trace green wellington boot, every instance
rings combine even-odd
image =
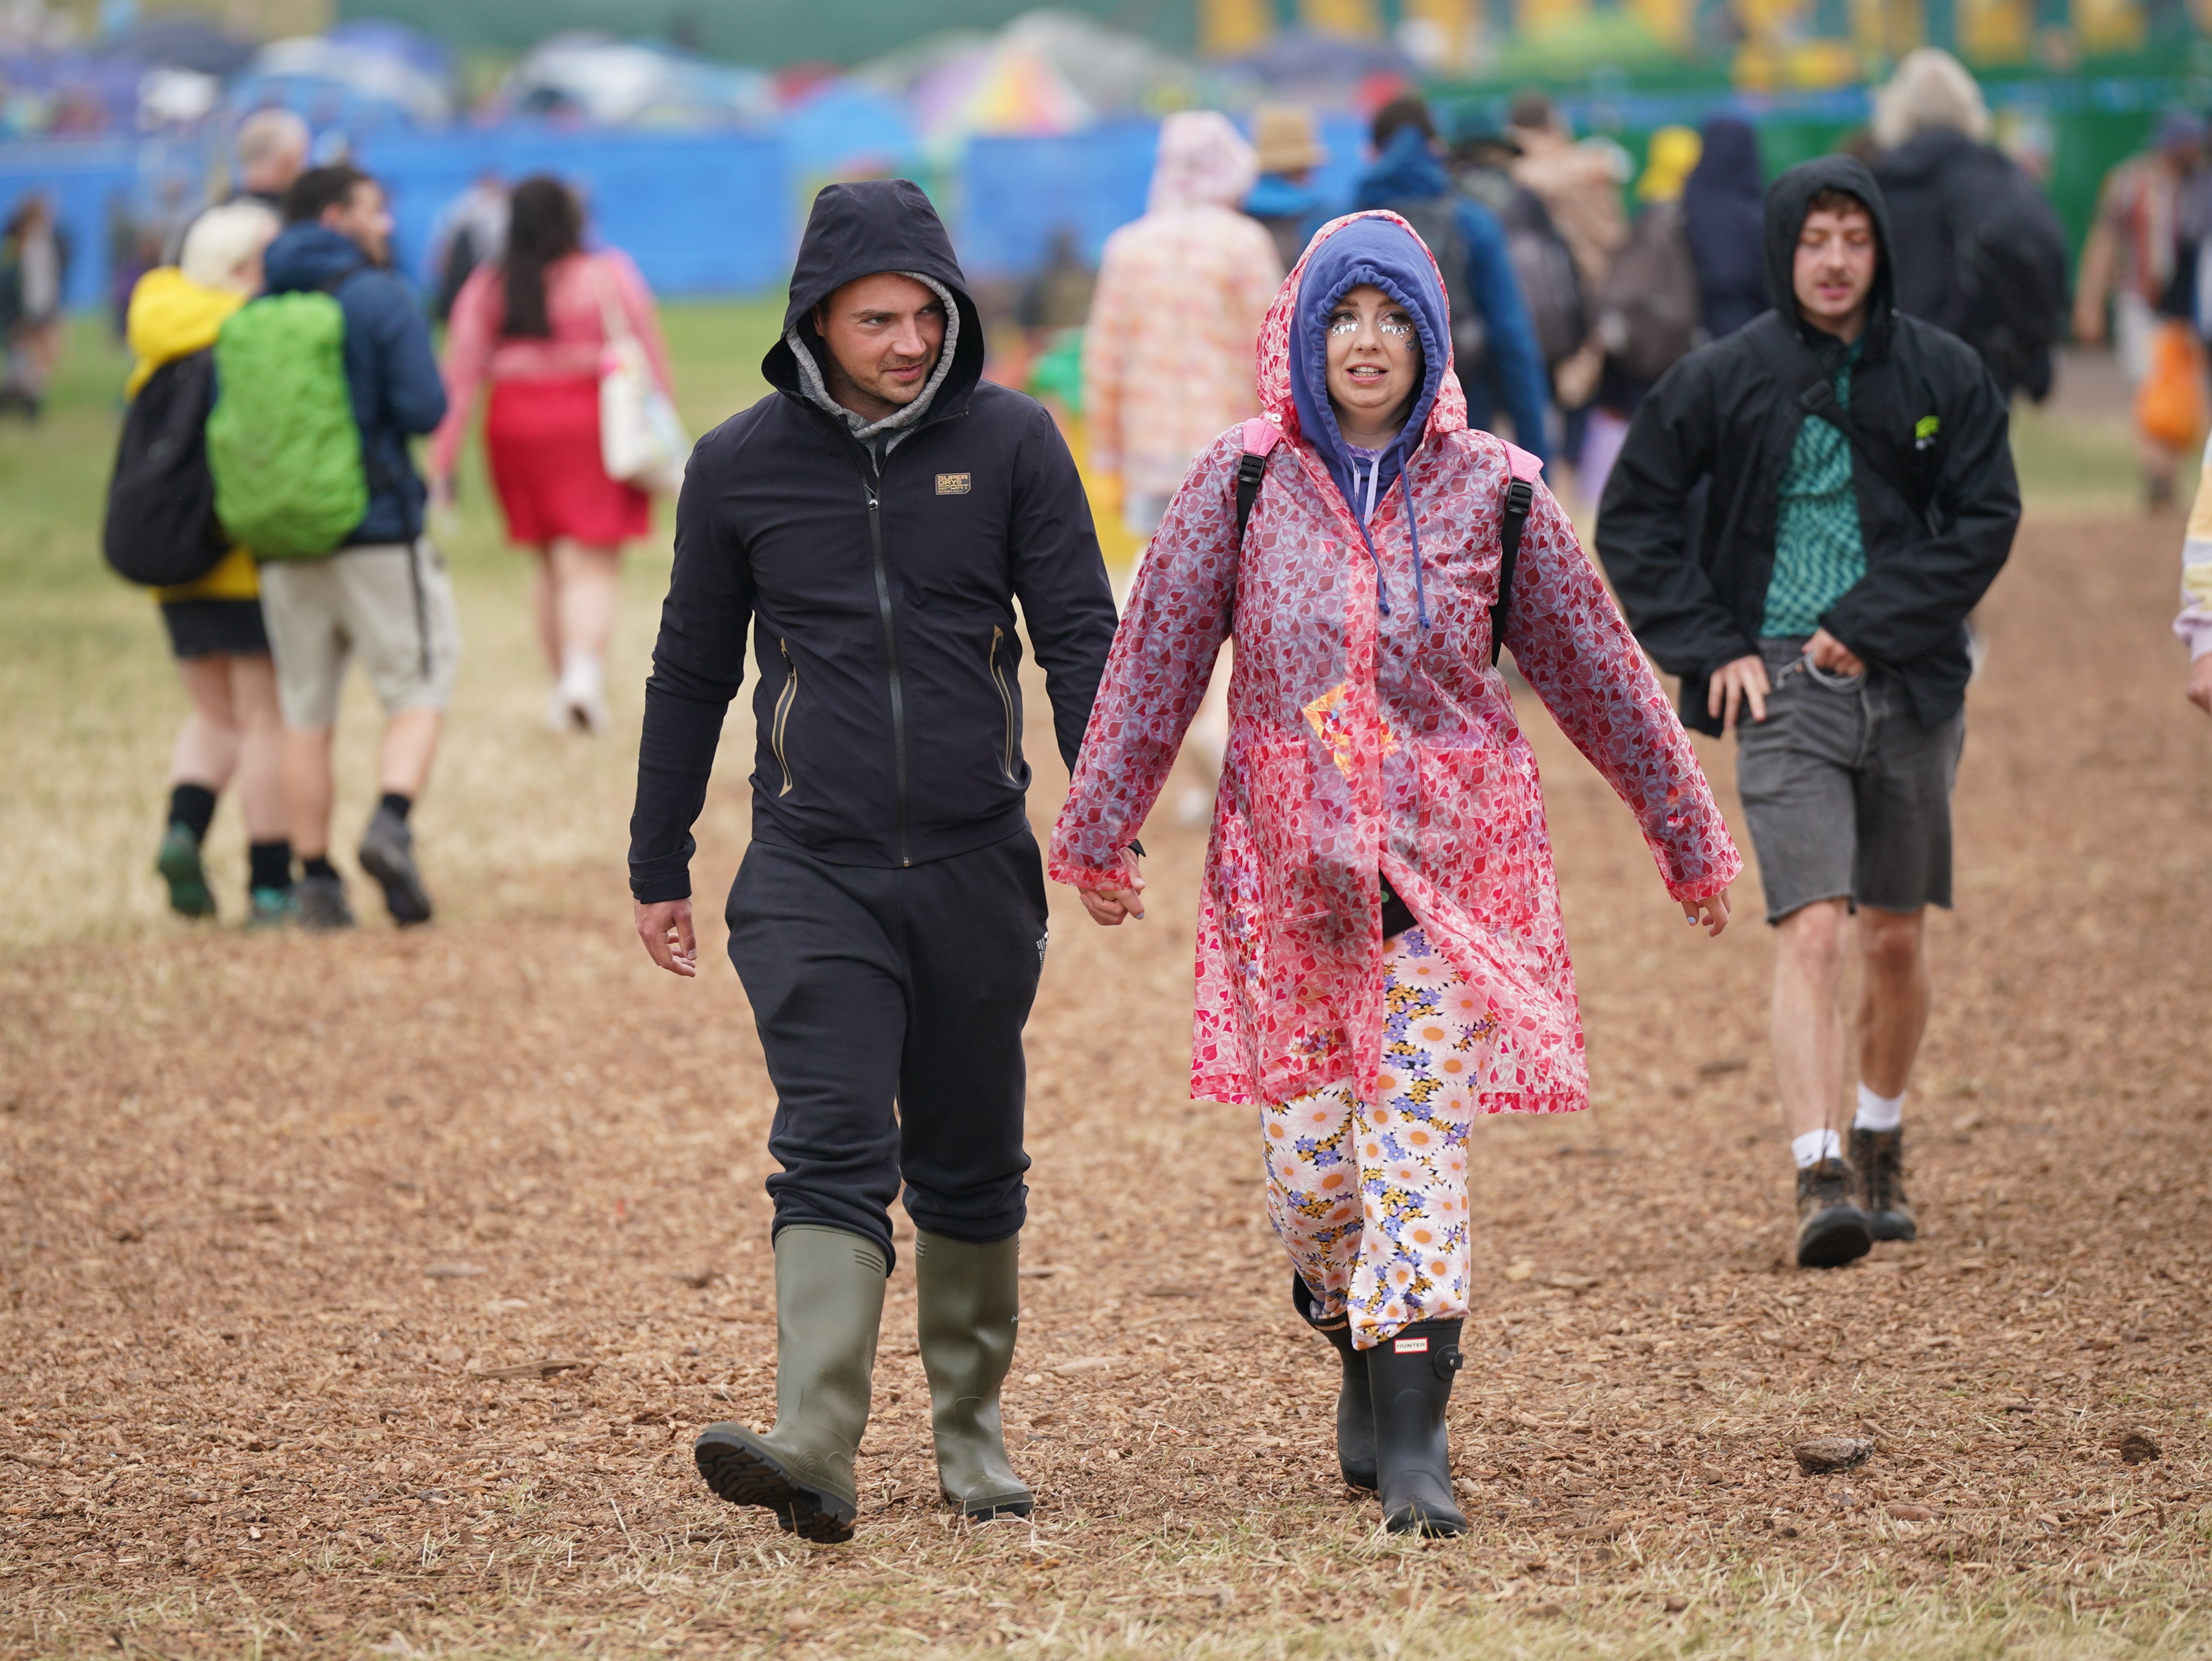
[[[916,1230],[917,1339],[931,1393],[933,1432],[943,1497],[970,1519],[1030,1515],[1034,1496],[1012,1469],[1002,1436],[1000,1394],[1015,1350],[1018,1317],[1018,1236],[988,1244],[970,1244]]]
[[[872,1378],[888,1272],[878,1247],[858,1235],[818,1226],[794,1225],[778,1232],[775,1247],[778,1337],[776,1424],[763,1436],[732,1421],[709,1426],[695,1443],[695,1458],[703,1479],[719,1496],[734,1504],[761,1506],[774,1512],[781,1528],[814,1543],[839,1543],[852,1537],[858,1511],[854,1460],[868,1422]]]

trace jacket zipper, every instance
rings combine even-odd
[[[905,713],[891,597],[883,552],[879,495],[876,484],[863,476],[867,501],[872,559],[881,624],[886,648],[888,683],[894,739],[899,861],[902,867],[911,866],[908,826],[908,777]]]
[[[998,661],[999,647],[1005,633],[1002,626],[994,625],[989,657],[991,673],[1000,697],[1005,715],[1005,737],[1002,758],[1003,770],[1010,782],[1019,782],[1016,768],[1015,709],[1012,696]]]
[[[886,648],[887,673],[894,739],[899,861],[902,867],[912,866],[909,832],[909,789],[903,692],[898,662],[895,620],[882,545],[879,493],[876,480],[881,477],[882,463],[872,450],[843,433],[846,441],[859,453],[860,472],[867,502],[872,560],[880,620]],[[915,431],[969,414],[965,408],[942,415],[933,411]]]
[[[787,724],[798,688],[798,674],[786,640],[780,638],[779,644],[787,668],[787,679],[775,703],[771,733],[771,746],[783,775],[783,784],[778,797],[789,795],[795,783],[786,750]]]

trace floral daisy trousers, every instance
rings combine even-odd
[[[1299,1275],[1315,1294],[1314,1317],[1331,1321],[1347,1313],[1355,1347],[1371,1348],[1415,1322],[1464,1316],[1470,1269],[1467,1164],[1469,1129],[1481,1107],[1473,1083],[1480,1074],[1495,1024],[1480,1001],[1415,927],[1385,942],[1387,1030],[1377,1100],[1363,1103],[1348,1083],[1334,1084],[1263,1110],[1270,1218]]]

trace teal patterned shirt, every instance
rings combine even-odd
[[[1759,632],[1763,636],[1790,637],[1809,636],[1820,626],[1820,615],[1866,575],[1866,558],[1853,484],[1850,442],[1841,430],[1824,419],[1808,415],[1803,421],[1780,481],[1775,558]],[[1859,356],[1860,344],[1854,342],[1835,373],[1834,383],[1838,402],[1849,408],[1850,373]]]

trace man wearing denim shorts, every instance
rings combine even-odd
[[[1715,735],[1742,726],[1737,781],[1778,944],[1771,1020],[1776,1078],[1797,1167],[1799,1264],[1826,1268],[1864,1256],[1875,1239],[1911,1239],[1918,1228],[1903,1186],[1901,1108],[1931,1001],[1923,928],[1926,906],[1952,904],[1951,794],[1965,737],[1964,696],[1972,669],[1966,619],[2007,558],[2020,512],[2003,399],[1974,351],[1953,336],[1893,311],[1887,216],[1875,181],[1858,161],[1837,155],[1791,168],[1768,192],[1765,237],[1769,285],[1780,307],[1675,365],[1640,408],[1602,501],[1596,545],[1638,637],[1662,667],[1681,677],[1685,721]],[[1855,1113],[1845,1152],[1843,981],[1854,935],[1862,962]]]
[[[422,535],[425,490],[408,453],[408,437],[434,430],[447,406],[426,319],[404,280],[389,268],[390,214],[378,183],[348,166],[331,166],[301,174],[285,197],[285,228],[264,256],[268,292],[329,292],[344,314],[344,365],[370,496],[366,514],[336,552],[317,559],[267,561],[259,570],[263,607],[275,659],[285,733],[283,781],[292,842],[304,868],[292,900],[297,922],[308,928],[349,928],[355,922],[343,881],[328,856],[333,793],[332,740],[341,687],[350,660],[360,658],[387,717],[379,751],[380,800],[357,851],[362,867],[380,884],[393,921],[403,926],[428,922],[433,904],[416,864],[409,814],[428,776],[453,686],[459,646],[458,617],[442,558]]]

